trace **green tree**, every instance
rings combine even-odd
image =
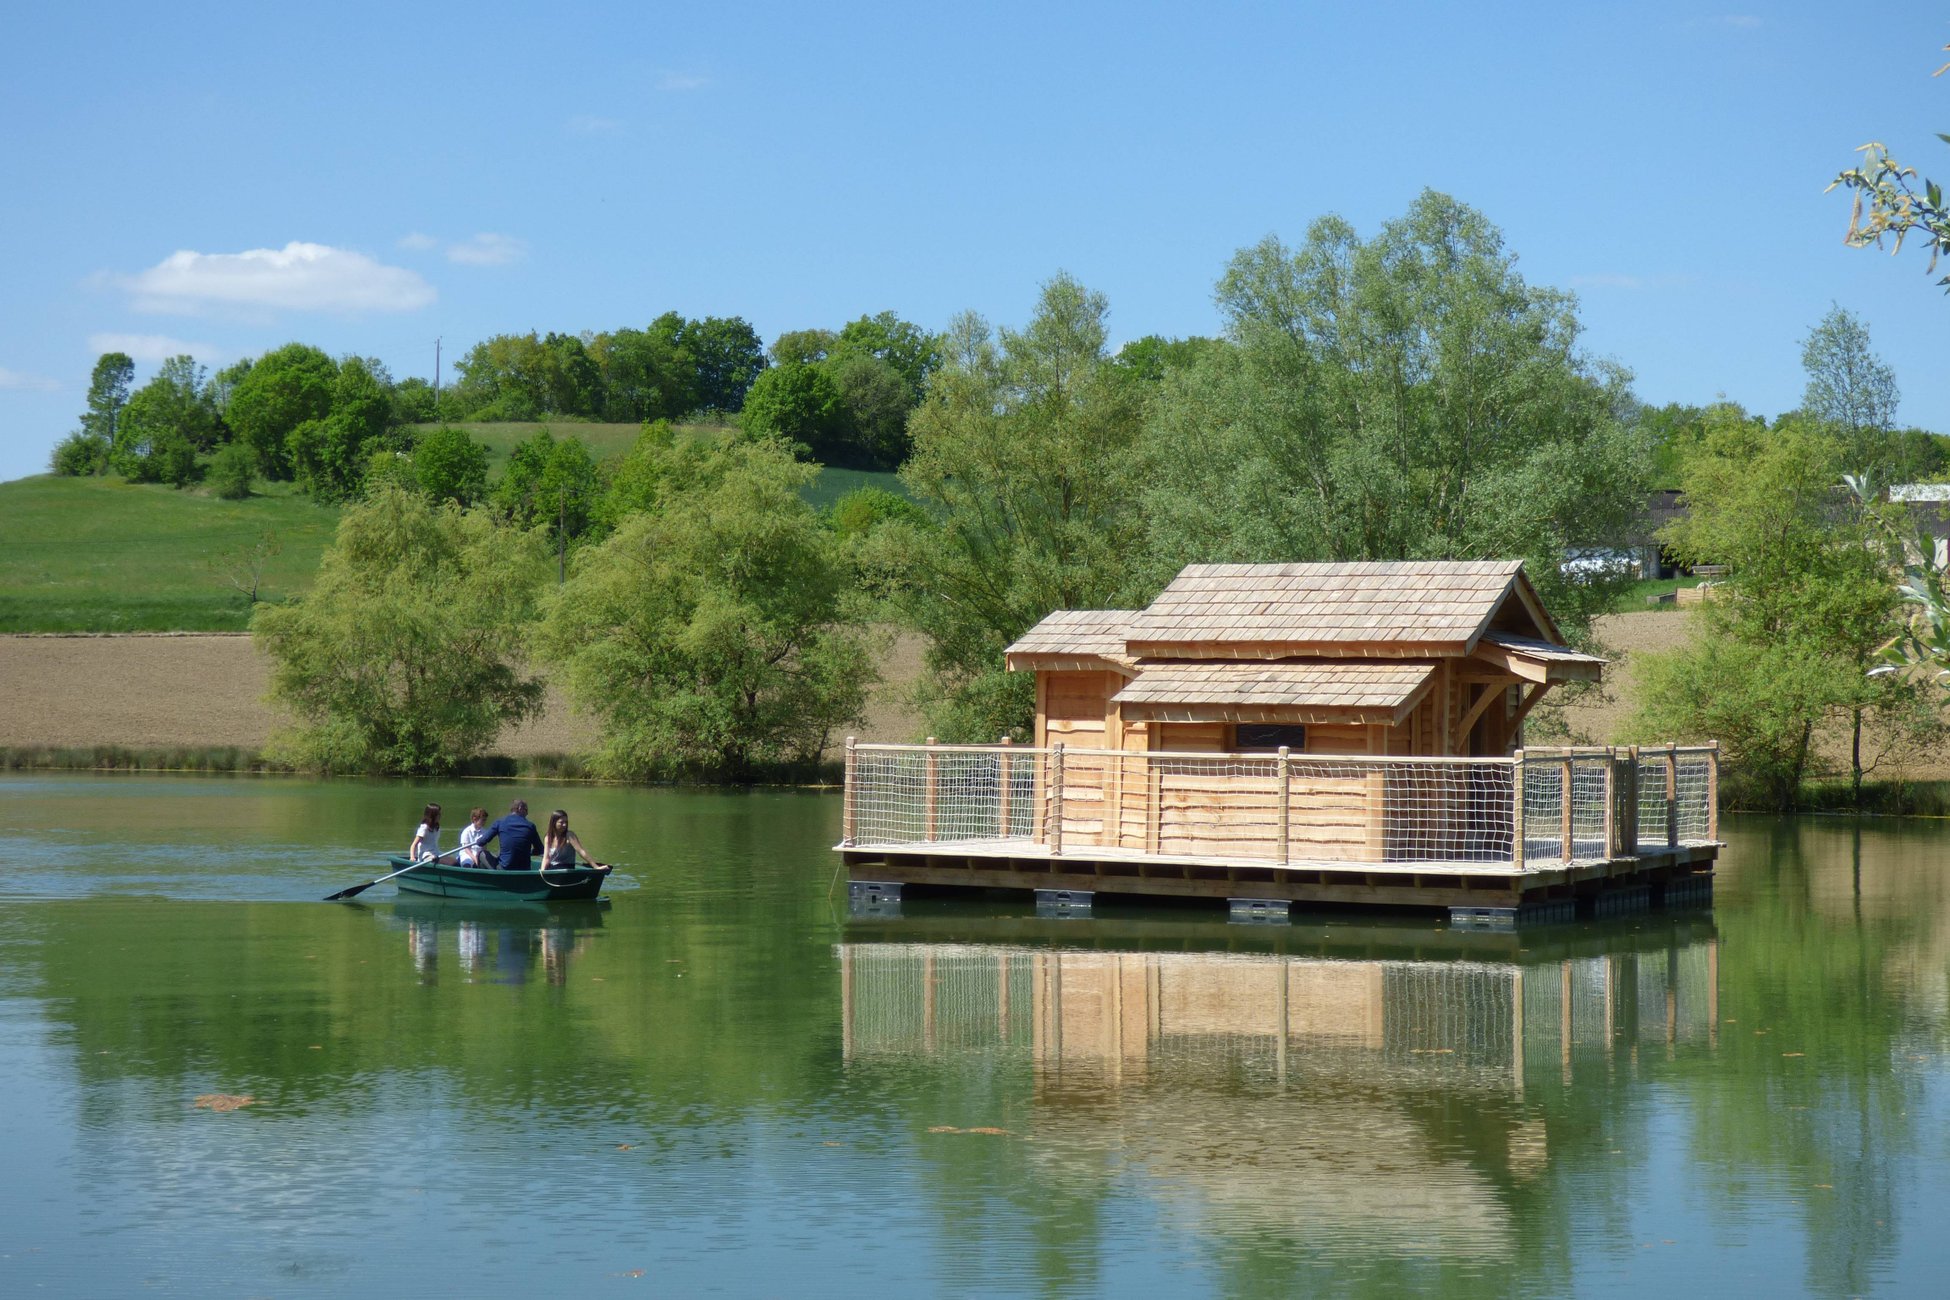
[[[418,489],[436,503],[451,502],[464,508],[475,504],[485,498],[487,489],[488,448],[463,430],[444,425],[417,438],[412,457],[413,472]]]
[[[1802,362],[1807,377],[1801,413],[1832,428],[1842,440],[1849,469],[1886,483],[1901,449],[1892,435],[1901,395],[1893,372],[1872,350],[1867,327],[1855,315],[1835,305],[1803,341]]]
[[[917,533],[906,616],[928,639],[925,703],[936,733],[948,739],[991,741],[1003,733],[1025,735],[1033,710],[1033,681],[1002,669],[1003,648],[1053,609],[1109,607],[1131,596],[1130,559],[1141,537],[1136,456],[1142,393],[1129,375],[1113,366],[1106,352],[1108,303],[1065,274],[1044,285],[1027,328],[995,332],[974,314],[958,317],[947,336],[944,365],[929,378],[926,398],[909,419],[914,448],[900,475],[916,499],[935,508],[940,527]]]
[[[603,418],[613,421],[639,421],[680,418],[696,406],[696,367],[692,358],[677,341],[675,329],[653,327],[647,330],[621,329],[593,336],[588,349],[602,377]]]
[[[80,421],[80,427],[57,446],[52,459],[52,467],[56,473],[71,475],[101,474],[108,468],[119,417],[129,398],[134,372],[134,362],[126,353],[110,352],[100,356],[92,372],[86,407]]]
[[[254,452],[242,443],[230,442],[219,448],[209,463],[207,477],[212,492],[222,500],[241,500],[251,496],[257,473],[257,459]]]
[[[772,366],[760,374],[747,394],[739,422],[749,436],[781,438],[803,456],[820,463],[841,463],[834,458],[844,454],[852,427],[846,407],[824,364],[789,362]]]
[[[1336,216],[1317,220],[1298,249],[1271,238],[1236,255],[1217,288],[1231,347],[1206,349],[1191,367],[1169,371],[1147,408],[1149,578],[1155,586],[1187,562],[1524,558],[1549,608],[1570,631],[1583,631],[1630,580],[1621,567],[1565,565],[1567,557],[1613,549],[1634,532],[1647,509],[1649,457],[1643,439],[1616,418],[1628,402],[1627,375],[1581,355],[1573,298],[1523,281],[1499,231],[1480,214],[1442,194],[1424,192],[1406,214],[1366,241]]]
[[[231,386],[224,415],[238,440],[250,447],[258,458],[260,472],[271,479],[290,479],[293,473],[288,444],[293,431],[307,421],[324,419],[331,412],[339,368],[323,351],[305,344],[291,343],[264,354]]]
[[[639,460],[662,462],[638,481],[659,483],[650,508],[627,516],[612,536],[579,558],[574,574],[544,609],[535,634],[541,658],[562,667],[572,698],[601,721],[602,737],[593,765],[606,777],[636,780],[687,769],[736,781],[750,780],[772,764],[805,764],[817,759],[835,727],[859,713],[872,671],[861,632],[844,618],[845,572],[836,541],[799,494],[815,472],[769,443],[741,443],[719,448],[650,435],[639,445]]]
[[[1869,676],[1883,646],[1901,631],[1894,556],[1871,515],[1839,488],[1846,444],[1825,426],[1789,419],[1770,429],[1731,406],[1709,410],[1705,436],[1683,469],[1682,488],[1690,511],[1661,537],[1684,563],[1724,563],[1729,575],[1700,613],[1700,632],[1691,646],[1645,660],[1638,732],[1644,736],[1716,735],[1723,741],[1728,779],[1747,796],[1782,810],[1794,806],[1806,779],[1824,766],[1819,741],[1824,726],[1845,727],[1850,738],[1850,773],[1855,792],[1879,761],[1935,741],[1941,724],[1912,676]],[[1881,753],[1864,755],[1865,735],[1878,739]]]
[[[812,328],[782,333],[775,341],[769,351],[771,365],[776,366],[791,364],[813,365],[825,361],[833,351],[839,336],[830,330]]]
[[[900,375],[909,390],[910,406],[919,402],[930,377],[943,362],[942,337],[898,317],[890,311],[859,318],[843,327],[831,351],[836,356],[851,353],[871,356],[888,364]]]
[[[747,391],[767,365],[765,350],[753,328],[741,317],[711,317],[682,323],[674,341],[690,355],[696,367],[696,397],[700,408],[728,413],[741,412]]]
[[[297,482],[311,498],[323,502],[346,501],[357,495],[375,452],[404,450],[406,439],[395,424],[390,379],[380,362],[349,355],[339,364],[333,381],[328,415],[299,424],[287,437],[287,458]]]
[[[251,621],[254,640],[273,658],[272,697],[290,711],[296,723],[277,743],[280,753],[302,767],[325,772],[416,773],[448,771],[489,747],[504,727],[532,715],[541,705],[542,685],[523,670],[520,630],[532,620],[546,565],[534,534],[500,526],[485,515],[431,504],[414,493],[388,487],[347,508],[309,594],[287,605],[259,606]]]
[[[440,418],[437,396],[430,382],[414,375],[400,381],[394,386],[395,422],[401,424],[421,424],[435,422]]]
[[[1934,273],[1939,257],[1950,252],[1950,207],[1946,206],[1941,188],[1935,181],[1920,179],[1915,169],[1901,164],[1880,142],[1871,142],[1857,150],[1865,156],[1858,167],[1842,171],[1827,188],[1843,187],[1856,191],[1845,241],[1852,247],[1883,246],[1885,239],[1893,238],[1893,253],[1900,253],[1905,238],[1916,233],[1930,251],[1928,270]],[[1937,281],[1950,293],[1950,274]],[[1950,133],[1938,133],[1938,139],[1950,144]],[[1946,63],[1932,75],[1941,76],[1950,66]]]
[[[1197,336],[1182,338],[1169,338],[1158,335],[1148,335],[1125,344],[1116,354],[1115,363],[1148,381],[1159,382],[1169,371],[1191,367],[1208,349],[1225,346],[1223,341]]]
[[[187,355],[166,359],[153,379],[132,395],[118,417],[115,440],[110,453],[110,466],[133,482],[166,482],[180,488],[196,480],[198,454],[215,446],[221,424],[206,389],[204,368]]]
[[[916,400],[907,382],[893,365],[872,354],[843,351],[823,364],[845,414],[845,435],[825,462],[856,469],[896,470],[912,451],[906,425]]]
[[[597,520],[602,487],[600,471],[581,439],[571,436],[558,440],[545,428],[516,446],[493,493],[493,504],[503,516],[522,528],[543,528],[557,559],[558,580],[566,578],[568,550],[588,533]]]

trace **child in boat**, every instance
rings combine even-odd
[[[438,855],[439,849],[441,804],[429,802],[424,808],[421,823],[417,828],[409,849],[408,859],[415,862]]]
[[[569,828],[567,811],[557,809],[551,813],[543,840],[543,870],[562,870],[574,867],[578,853],[593,866],[601,867],[586,850],[576,834]]]
[[[481,859],[484,852],[480,845],[486,834],[487,812],[485,808],[477,806],[470,810],[470,824],[461,829],[458,861],[461,866],[476,867],[484,865]]]

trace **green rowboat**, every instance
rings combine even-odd
[[[447,862],[430,862],[398,876],[394,882],[401,893],[481,901],[514,901],[537,902],[596,899],[611,870],[607,867],[578,867],[545,871],[511,871],[460,866]],[[390,858],[390,870],[398,871],[411,866],[411,860],[401,855]]]

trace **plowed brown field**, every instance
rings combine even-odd
[[[109,745],[131,748],[214,747],[262,748],[284,719],[266,700],[270,665],[242,634],[138,635],[91,636],[0,636],[0,747],[78,747]],[[894,637],[880,658],[884,680],[858,733],[864,739],[915,740],[922,725],[903,700],[921,664],[917,639]],[[571,708],[561,691],[550,687],[542,716],[505,732],[493,750],[513,757],[580,752],[595,741],[594,723]]]

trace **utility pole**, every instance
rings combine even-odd
[[[442,337],[436,337],[436,365],[434,387],[434,411],[436,422],[441,422],[440,403],[441,375],[441,349]]]

